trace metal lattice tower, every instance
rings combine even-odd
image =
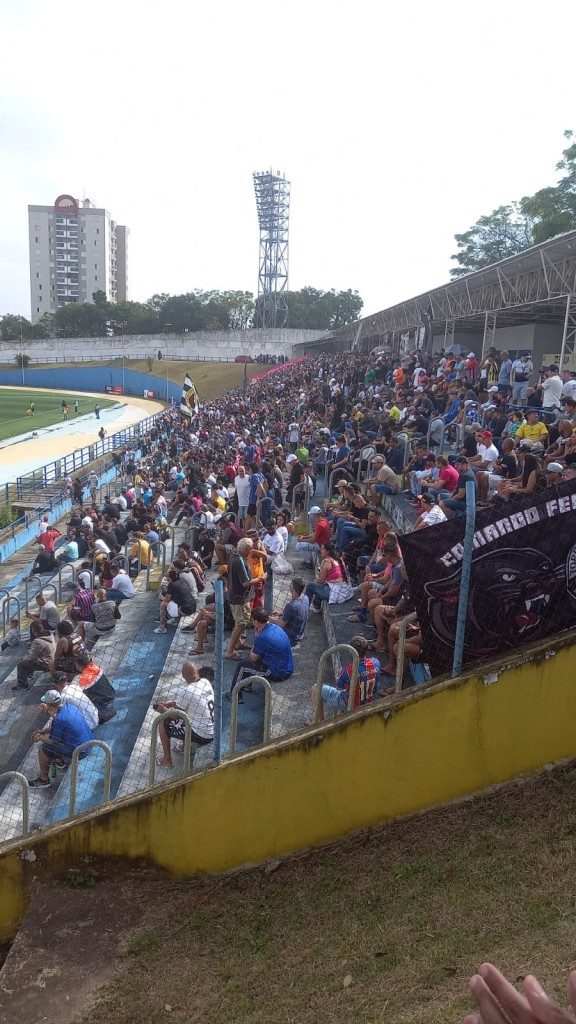
[[[255,327],[282,327],[287,323],[288,313],[286,293],[288,289],[288,239],[290,184],[279,172],[254,172],[253,176],[260,232],[258,296],[256,308]]]

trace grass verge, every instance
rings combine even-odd
[[[270,874],[261,869],[224,879],[171,881],[160,887],[144,928],[125,942],[116,980],[103,990],[96,1005],[82,1020],[82,1024],[214,1024],[432,1024],[455,1024],[470,1007],[466,980],[484,959],[494,960],[515,981],[531,970],[560,997],[567,973],[576,961],[575,819],[576,769],[556,770],[534,782],[381,829],[326,850],[282,864]]]

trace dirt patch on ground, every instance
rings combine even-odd
[[[0,1024],[70,1024],[84,1015],[91,1004],[94,994],[114,973],[122,945],[133,929],[139,926],[155,900],[159,885],[166,886],[166,878],[147,870],[127,874],[120,878],[105,878],[90,866],[83,866],[77,871],[71,871],[65,880],[38,884],[30,903],[30,908],[17,937],[8,954],[0,975]]]

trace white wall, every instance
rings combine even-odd
[[[48,361],[55,358],[66,359],[97,359],[106,360],[118,357],[136,357],[149,356],[156,358],[158,350],[171,357],[193,361],[205,359],[233,359],[238,355],[283,355],[289,358],[298,354],[293,348],[301,343],[324,337],[327,332],[284,328],[240,331],[197,332],[184,334],[156,335],[140,335],[106,338],[58,339],[44,339],[24,341],[23,349],[33,360]],[[21,350],[20,342],[0,342],[0,362],[11,363]]]

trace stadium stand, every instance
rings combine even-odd
[[[214,762],[210,730],[211,677],[215,668],[214,587],[219,577],[226,581],[223,691],[230,693],[241,659],[247,660],[244,675],[266,675],[271,697],[269,739],[265,690],[259,683],[240,694],[235,752],[302,730],[318,717],[320,696],[325,713],[341,712],[425,681],[429,673],[396,536],[459,514],[463,474],[485,475],[486,501],[503,501],[574,473],[573,432],[561,423],[576,423],[567,389],[557,410],[545,408],[546,387],[527,388],[525,399],[537,416],[509,406],[514,375],[491,354],[484,360],[414,351],[399,359],[355,353],[322,356],[276,370],[252,382],[248,393],[235,391],[197,409],[168,409],[138,440],[139,448],[122,451],[118,482],[101,487],[96,472],[84,467],[84,480],[72,481],[76,501],[55,542],[56,559],[65,552],[66,564],[41,574],[15,573],[0,594],[6,645],[0,657],[0,773],[18,772],[31,782],[29,827],[37,828],[94,806]],[[39,733],[74,702],[82,714],[82,697],[104,676],[114,689],[113,715],[95,727],[92,735],[113,755],[108,780],[103,747],[94,747],[78,762],[76,782],[69,760],[77,739],[70,740],[59,765],[50,748],[50,771],[39,770]],[[34,599],[39,591],[55,608],[52,620],[83,616],[91,626],[64,628],[65,660],[31,676],[29,689],[17,689],[17,664],[27,657],[25,641],[43,611]],[[14,837],[23,828],[20,782],[7,778],[0,796],[0,841]],[[155,762],[166,758],[156,741],[159,718],[154,705],[173,711],[164,728],[172,741],[172,766]],[[230,726],[237,709],[224,700],[221,756],[230,756]],[[192,722],[193,760],[185,766],[180,745],[185,730],[177,709]],[[397,666],[399,627],[404,621],[411,656]],[[357,652],[336,652],[318,679],[318,666],[325,649],[344,644]],[[53,697],[57,670],[66,672],[73,685]],[[33,553],[53,548],[42,523]],[[20,642],[10,647],[11,622],[19,618]],[[251,613],[264,607],[270,619]]]

